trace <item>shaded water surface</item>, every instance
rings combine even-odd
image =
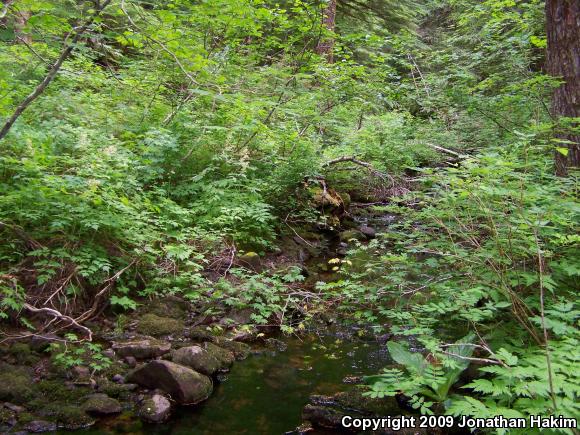
[[[349,333],[335,332],[323,336],[311,335],[302,339],[292,338],[285,340],[289,348],[282,352],[266,350],[234,365],[223,381],[216,384],[215,393],[205,402],[195,407],[183,407],[174,413],[170,421],[162,425],[145,425],[130,417],[101,422],[95,427],[78,433],[91,434],[114,433],[151,434],[225,434],[282,434],[296,428],[301,422],[301,411],[311,394],[333,394],[348,388],[342,381],[345,376],[374,374],[391,362],[384,346],[373,340],[367,341],[355,338]]]

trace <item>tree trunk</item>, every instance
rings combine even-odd
[[[552,113],[555,118],[565,117],[574,118],[580,117],[580,0],[546,0],[546,5],[547,57],[546,64],[547,74],[563,79],[563,84],[554,90],[552,105]],[[573,133],[561,133],[556,136],[564,142],[557,146],[561,148],[567,148],[567,155],[557,150],[555,156],[556,175],[565,176],[570,168],[580,168],[580,135]]]
[[[324,12],[323,21],[323,25],[329,32],[334,32],[335,27],[337,0],[328,0],[327,6]],[[333,63],[333,50],[335,41],[334,37],[329,37],[323,36],[319,41],[316,48],[316,52],[319,54],[324,55],[329,63]]]

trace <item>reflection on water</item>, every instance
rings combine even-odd
[[[256,434],[278,435],[294,429],[301,423],[300,418],[301,411],[311,394],[332,394],[350,388],[341,382],[345,376],[372,374],[377,372],[390,362],[385,346],[373,341],[365,341],[353,338],[346,339],[342,333],[340,341],[336,335],[317,336],[313,335],[303,339],[291,338],[287,340],[288,347],[285,352],[265,351],[236,364],[223,382],[218,383],[211,398],[198,406],[181,408],[175,412],[170,421],[162,425],[146,425],[127,417],[102,422],[96,427],[80,432],[86,435],[113,433],[140,434],[169,434],[176,435],[205,434],[209,435]]]

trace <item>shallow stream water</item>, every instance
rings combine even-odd
[[[354,387],[343,382],[344,377],[376,374],[383,368],[392,363],[384,342],[380,342],[375,338],[360,338],[356,328],[339,327],[324,327],[301,338],[287,337],[283,339],[288,348],[283,351],[264,350],[251,355],[248,359],[235,363],[231,371],[215,384],[215,389],[211,397],[200,405],[176,409],[169,421],[160,425],[149,425],[143,423],[130,414],[108,420],[102,420],[94,427],[78,432],[86,435],[101,434],[158,434],[187,435],[193,434],[216,435],[244,434],[277,435],[293,432],[301,423],[301,412],[312,394],[332,395]],[[371,225],[381,233],[393,220],[393,216],[389,215],[358,218],[357,223]],[[336,239],[327,241],[329,247],[318,257],[310,259],[309,265],[323,264],[335,256],[338,243]],[[336,279],[336,273],[319,270],[315,279],[327,281]],[[402,412],[393,401],[393,415]],[[309,432],[313,434],[320,434],[326,432]]]
[[[335,330],[327,330],[325,335],[311,334],[302,339],[292,337],[285,340],[288,347],[285,351],[266,350],[250,356],[247,360],[236,363],[222,381],[216,384],[215,391],[209,399],[198,406],[180,408],[167,423],[160,425],[146,425],[128,416],[100,422],[97,426],[77,433],[91,434],[114,433],[149,434],[205,434],[210,435],[249,434],[277,435],[292,431],[301,424],[301,409],[306,405],[311,394],[333,394],[353,387],[342,382],[346,376],[374,374],[391,362],[385,346],[373,339],[360,339],[350,330]]]

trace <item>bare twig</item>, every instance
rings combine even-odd
[[[45,307],[41,308],[37,308],[27,303],[26,302],[23,306],[25,309],[34,313],[40,313],[47,314],[57,319],[65,321],[70,323],[70,324],[83,331],[87,334],[87,340],[92,342],[92,331],[88,328],[80,324],[74,319],[61,313],[57,310]]]
[[[436,145],[429,143],[425,143],[432,148],[437,150],[438,151],[454,156],[458,158],[467,158],[468,156],[446,148]]]
[[[374,175],[379,177],[383,179],[388,178],[394,188],[395,183],[393,177],[390,175],[379,171],[374,168],[370,163],[362,161],[357,159],[353,156],[343,156],[326,162],[321,166],[325,167],[344,162],[350,162],[365,168]]]
[[[557,408],[556,398],[554,390],[553,377],[551,362],[551,356],[549,350],[549,343],[545,317],[544,294],[544,282],[543,278],[544,272],[544,259],[541,251],[539,237],[536,229],[534,229],[534,235],[536,243],[537,251],[538,266],[540,293],[540,316],[543,333],[547,367],[548,373],[548,379],[551,397],[554,408],[555,411]]]

